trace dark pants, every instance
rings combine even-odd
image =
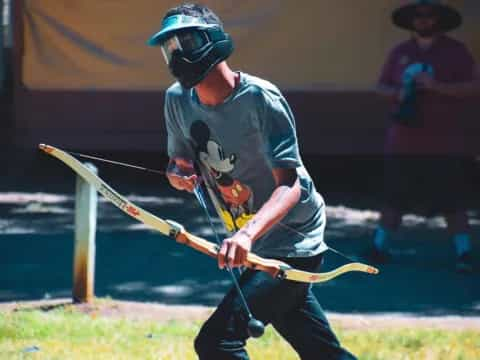
[[[303,359],[356,359],[350,353],[341,347],[326,318],[321,307],[312,292],[311,285],[284,280],[274,279],[267,273],[248,269],[239,277],[240,285],[254,316],[266,325],[271,324],[292,346]],[[248,321],[236,290],[232,287],[210,318],[204,324],[195,341],[195,349],[200,359],[213,359],[217,360],[230,359],[250,359],[244,347],[248,338],[247,327]],[[309,271],[317,271],[322,259],[321,255],[309,258],[279,259],[297,268]]]
[[[388,206],[404,211],[419,208],[424,210],[428,214],[439,213],[449,213],[465,209],[468,184],[465,169],[465,159],[460,157],[436,156],[390,156],[385,159],[384,167],[385,195]]]
[[[466,211],[466,200],[469,187],[465,169],[466,159],[458,156],[415,156],[390,156],[385,159],[384,167],[385,193],[385,202],[381,221],[382,225],[391,230],[396,230],[400,225],[404,212],[415,210],[428,216],[439,213],[446,216],[449,229],[451,233],[467,232],[469,229]]]

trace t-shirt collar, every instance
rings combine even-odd
[[[236,80],[235,86],[231,93],[225,98],[223,102],[217,105],[213,106],[206,105],[201,102],[196,91],[195,92],[195,88],[190,89],[190,93],[193,100],[196,104],[205,109],[217,109],[228,104],[235,96],[242,87],[245,81],[245,77],[241,71],[237,71],[235,72],[239,75],[236,79]]]

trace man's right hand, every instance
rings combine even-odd
[[[187,159],[179,158],[172,158],[169,163],[166,174],[168,179],[170,183],[175,189],[184,191],[193,192],[198,180],[198,176],[195,172],[193,161]]]

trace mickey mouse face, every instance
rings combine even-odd
[[[234,154],[232,154],[226,158],[223,148],[218,144],[214,141],[210,140],[207,144],[207,152],[200,152],[200,159],[208,164],[210,167],[219,172],[226,173],[233,171],[236,158]]]
[[[210,139],[210,131],[207,125],[201,121],[195,121],[191,126],[190,130],[192,138],[197,142],[197,149],[200,160],[211,168],[220,173],[227,173],[233,171],[236,158],[235,154],[226,155],[222,146],[216,142]]]

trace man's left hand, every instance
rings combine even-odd
[[[415,77],[415,81],[417,85],[418,89],[421,89],[429,91],[437,91],[439,86],[439,82],[434,79],[429,73],[423,72],[421,73],[420,73]]]
[[[224,240],[220,249],[218,256],[218,264],[220,269],[222,269],[227,265],[231,268],[243,266],[251,249],[251,247],[253,242],[251,237],[244,231],[240,230],[231,237]]]

